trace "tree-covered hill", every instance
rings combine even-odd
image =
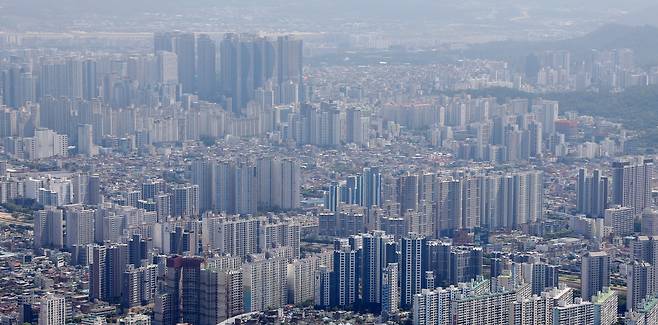
[[[639,132],[639,136],[632,145],[641,151],[648,149],[653,150],[658,149],[658,85],[631,88],[619,93],[575,92],[545,94],[539,95],[506,88],[496,88],[468,91],[472,96],[490,96],[495,97],[501,102],[507,99],[520,98],[527,98],[531,99],[540,97],[560,101],[560,112],[575,111],[582,115],[600,116],[623,124],[625,128]]]

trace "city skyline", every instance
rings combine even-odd
[[[444,325],[490,324],[547,325],[658,325],[658,183],[654,170],[658,137],[658,25],[648,14],[658,9],[651,1],[493,1],[471,0],[453,3],[424,0],[337,2],[286,0],[173,2],[146,0],[96,3],[66,0],[61,3],[0,1],[0,324],[63,325],[67,324],[120,325],[316,324],[320,323]]]

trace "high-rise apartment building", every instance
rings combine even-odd
[[[198,35],[197,42],[197,85],[199,98],[203,100],[211,100],[215,98],[219,90],[217,82],[217,74],[216,63],[217,51],[215,43],[207,34]]]
[[[94,156],[98,153],[98,150],[94,143],[93,138],[93,126],[89,124],[80,124],[77,128],[77,147],[78,153],[89,157]]]
[[[651,297],[644,302],[638,309],[627,314],[627,324],[638,325],[647,325],[654,324],[658,323],[658,297]]]
[[[591,302],[582,300],[580,298],[576,298],[574,302],[575,303],[559,305],[553,309],[553,325],[583,324],[584,325],[594,325],[594,306]]]
[[[450,234],[459,229],[471,229],[477,227],[484,227],[490,229],[516,229],[525,224],[534,223],[543,218],[543,173],[539,171],[527,171],[508,174],[493,174],[478,176],[458,177],[454,179],[436,179],[434,201],[434,224],[436,234]]]
[[[617,324],[617,317],[619,301],[617,296],[617,292],[609,288],[605,288],[604,290],[592,298],[592,303],[594,306],[594,325],[610,325]]]
[[[532,279],[531,283],[532,287],[532,293],[536,295],[540,295],[544,290],[552,288],[557,288],[559,285],[559,266],[542,263],[533,263],[532,266]]]
[[[173,216],[190,217],[199,215],[199,200],[200,194],[198,185],[189,185],[187,186],[180,186],[173,189],[172,202],[172,210]]]
[[[381,313],[384,318],[397,314],[399,310],[400,302],[400,295],[398,283],[399,277],[398,263],[389,263],[383,271],[382,275],[381,306]]]
[[[263,158],[256,161],[256,168],[258,187],[258,207],[260,211],[279,210],[290,210],[299,208],[301,199],[300,188],[301,174],[299,165],[296,161],[288,159],[270,158]]]
[[[290,36],[282,36],[277,38],[276,43],[276,73],[277,83],[280,89],[287,83],[291,83],[298,88],[302,86],[303,80],[303,41]]]
[[[244,115],[244,110],[248,102],[254,98],[256,89],[265,87],[265,82],[273,77],[274,72],[275,60],[275,50],[273,44],[266,39],[247,35],[227,34],[220,44],[221,74],[221,86],[223,95],[230,99],[230,105],[227,109],[237,114]]]
[[[179,75],[178,58],[176,54],[172,52],[162,51],[157,53],[157,65],[158,81],[163,84],[176,85],[179,81]]]
[[[158,294],[155,300],[154,323],[161,325],[170,325],[185,322],[193,324],[199,324],[201,315],[200,311],[201,273],[201,264],[204,260],[199,257],[191,257],[173,256],[166,259],[167,272],[165,278],[163,291]]]
[[[197,54],[196,35],[193,33],[171,32],[154,33],[154,52],[158,57],[159,82],[167,84],[175,84],[180,82],[183,93],[194,93],[196,90],[196,70]]]
[[[242,269],[243,273],[244,303],[244,308],[245,312],[282,308],[286,303],[287,299],[286,289],[287,273],[287,266],[286,259],[280,257],[266,258],[263,256],[259,256],[253,261],[243,265]]]
[[[579,213],[582,213],[592,217],[600,218],[604,217],[604,212],[608,207],[608,178],[601,175],[601,170],[594,170],[591,176],[588,176],[586,169],[580,169],[578,174],[577,193],[577,209]]]
[[[229,318],[240,314],[244,312],[243,303],[243,294],[242,271],[238,269],[205,268],[201,270],[200,279],[200,318],[199,316],[200,325],[215,325]]]
[[[422,291],[414,295],[413,308],[413,325],[419,325],[440,324],[441,315],[439,315],[439,293],[436,291],[428,289],[423,289]]]
[[[153,303],[157,290],[157,265],[153,264],[140,267],[134,267],[133,264],[129,264],[123,274],[121,300],[122,306],[128,308],[137,307],[148,304]]]
[[[581,270],[581,290],[583,299],[588,300],[606,287],[610,287],[610,273],[609,256],[604,252],[589,252],[588,254],[582,257]]]
[[[196,37],[194,33],[181,33],[176,35],[175,42],[175,51],[178,63],[177,65],[178,69],[178,79],[182,87],[183,93],[194,93],[196,89]]]
[[[632,208],[628,207],[622,207],[617,205],[607,208],[604,212],[604,225],[612,228],[614,235],[622,237],[632,235],[634,232],[634,226],[635,216]]]
[[[378,305],[382,303],[381,300],[383,293],[383,274],[388,266],[387,259],[387,249],[386,244],[390,242],[394,241],[394,237],[386,235],[383,231],[376,231],[370,234],[366,234],[362,235],[363,240],[362,257],[362,282],[363,290],[362,294],[364,303]]]
[[[324,264],[323,257],[315,255],[293,260],[287,264],[287,300],[289,304],[301,305],[302,304],[315,301],[316,290],[315,285],[308,285],[314,283],[319,267]],[[329,254],[323,254],[329,260]]]
[[[631,243],[633,261],[628,265],[627,284],[628,289],[627,294],[627,310],[634,310],[641,306],[646,297],[654,296],[658,291],[658,269],[654,266],[658,265],[658,240],[654,237],[638,236]]]
[[[322,308],[327,308],[331,306],[332,286],[331,282],[332,276],[332,269],[325,265],[320,265],[316,273],[315,278],[314,284],[315,294],[315,306]]]
[[[641,229],[640,233],[645,236],[658,236],[658,210],[652,208],[652,209],[646,208],[642,214],[641,223]],[[631,220],[635,221],[635,217]]]
[[[638,216],[647,208],[651,206],[651,198],[654,164],[652,159],[640,158],[633,160],[620,161],[612,163],[613,177],[613,182],[612,191],[613,203],[625,207],[629,207],[633,209],[634,215]]]
[[[89,275],[90,281],[89,297],[90,301],[99,300],[114,303],[120,303],[122,298],[124,274],[128,264],[128,246],[125,244],[110,244],[106,245],[91,245],[90,249],[92,254]]]
[[[402,239],[400,247],[401,260],[400,261],[400,288],[401,306],[404,308],[410,308],[413,304],[413,296],[418,293],[424,288],[426,271],[428,271],[428,259],[426,246],[427,242],[426,238],[415,234],[410,234],[410,236]]]
[[[331,274],[331,292],[330,297],[331,305],[345,308],[354,304],[358,301],[360,276],[359,275],[357,261],[358,263],[357,252],[349,246],[343,246],[333,252],[333,270]]]
[[[304,99],[299,96],[302,79],[302,67],[303,57],[302,48],[303,44],[301,40],[295,40],[291,37],[285,36],[278,38],[276,42],[264,38],[248,35],[227,34],[220,44],[220,57],[221,87],[223,95],[227,97],[227,109],[237,114],[244,115],[247,103],[255,98],[256,92],[259,88],[271,90],[275,90],[276,103],[289,104]]]
[[[95,210],[89,210],[85,209],[81,206],[70,206],[65,208],[66,234],[65,246],[70,249],[77,245],[78,246],[85,246],[94,242],[94,216]]]
[[[627,310],[630,311],[640,307],[647,297],[653,296],[656,292],[656,271],[654,266],[647,262],[643,261],[635,261],[628,266],[627,285]]]
[[[57,295],[53,294],[48,294],[42,298],[40,305],[39,317],[38,322],[39,325],[62,325],[66,324],[67,316],[66,300],[64,296]]]
[[[452,246],[450,248],[448,264],[448,279],[451,284],[457,284],[461,282],[468,282],[477,278],[483,275],[483,253],[482,248],[478,247],[460,246]]]
[[[54,207],[46,207],[44,210],[34,211],[34,236],[35,248],[49,247],[60,248],[64,247],[64,226],[63,211]]]

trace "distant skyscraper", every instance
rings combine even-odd
[[[247,103],[254,98],[256,89],[260,88],[265,86],[265,81],[272,78],[274,63],[274,52],[273,45],[268,40],[251,36],[241,36],[234,34],[227,34],[224,40],[220,43],[221,75],[222,91],[225,96],[230,98],[231,107],[227,109],[237,114],[243,114]]]
[[[179,74],[178,59],[176,53],[170,52],[161,51],[157,53],[157,70],[158,80],[160,83],[173,85],[178,84],[179,80]]]
[[[97,61],[90,59],[86,59],[88,60],[83,61],[83,99],[88,100],[94,99],[99,97],[99,81],[97,73]]]
[[[256,170],[258,180],[258,207],[260,211],[277,210],[289,210],[299,208],[301,199],[300,188],[301,174],[299,164],[295,161],[287,159],[271,158],[258,159]]]
[[[86,124],[79,124],[77,130],[77,147],[78,153],[89,157],[93,156],[97,154],[97,149],[93,141],[93,129],[92,125]]]
[[[339,186],[338,182],[332,182],[328,190],[325,194],[324,200],[325,202],[324,204],[325,208],[332,212],[337,212],[340,200],[340,191],[341,187]]]
[[[366,141],[365,138],[365,134],[368,130],[366,127],[364,130],[362,110],[354,108],[348,110],[346,115],[346,139],[348,143],[353,143],[359,145],[364,145]]]
[[[17,115],[17,111],[11,108],[3,107],[5,108],[0,110],[0,137],[9,137],[18,135]]]
[[[191,172],[191,182],[199,186],[199,209],[201,213],[213,209],[213,198],[215,195],[216,187],[215,180],[215,165],[213,161],[206,159],[192,161]]]
[[[315,299],[315,285],[309,285],[309,283],[314,284],[318,269],[320,265],[326,263],[330,256],[330,254],[323,253],[319,255],[308,256],[304,258],[296,259],[288,263],[287,270],[287,282],[288,298],[287,300],[289,304],[300,304],[307,303]]]
[[[227,34],[220,44],[221,74],[221,84],[222,94],[227,97],[228,110],[244,115],[246,104],[255,98],[256,90],[260,88],[271,88],[267,90],[276,90],[277,103],[287,103],[298,99],[299,90],[302,80],[302,41],[294,40],[289,37],[281,37],[275,42],[251,35]]]
[[[652,209],[646,209],[642,215],[641,224],[641,234],[647,236],[658,236],[658,210]],[[634,217],[632,220],[634,221]]]
[[[555,101],[542,100],[541,102],[533,106],[533,110],[537,116],[538,121],[542,123],[542,129],[545,136],[549,136],[555,133],[555,121],[557,120],[559,113],[559,103]]]
[[[257,183],[256,167],[249,165],[236,166],[234,170],[235,183],[235,192],[234,196],[235,200],[234,207],[235,205],[235,213],[240,214],[249,214],[254,215],[257,211],[258,190]]]
[[[140,267],[135,267],[129,264],[124,272],[122,281],[123,289],[121,295],[121,302],[123,306],[129,308],[141,306],[143,304],[148,304],[153,303],[157,288],[157,265],[151,263],[151,265]]]
[[[452,249],[452,245],[450,243],[442,242],[437,240],[433,240],[427,242],[428,268],[429,270],[433,271],[435,278],[435,285],[441,287],[446,287],[450,285],[450,253]]]
[[[303,78],[303,40],[297,40],[290,36],[282,36],[277,39],[276,46],[277,72],[276,70],[277,81],[280,91],[282,90],[284,84],[291,82],[294,86],[298,88],[302,86]]]
[[[382,175],[379,167],[368,167],[370,168],[365,168],[363,173],[365,189],[365,194],[364,205],[368,208],[375,206],[380,206],[382,203]]]
[[[443,181],[438,181],[436,187],[437,194],[435,215],[437,220],[435,222],[436,236],[449,234],[460,228],[461,230],[462,222],[462,183],[458,180],[447,180]]]
[[[22,100],[21,76],[25,73],[23,68],[17,65],[8,68],[7,70],[0,70],[0,85],[3,85],[0,88],[1,97],[3,101],[1,103],[15,109],[20,107],[23,103]]]
[[[160,32],[154,34],[154,53],[158,54],[157,53],[161,51],[174,52],[176,47],[175,38],[175,34],[170,32]]]
[[[216,47],[215,43],[208,35],[202,34],[197,38],[197,54],[198,58],[197,65],[197,73],[198,77],[197,81],[199,98],[205,100],[213,99],[219,91],[216,79]]]
[[[128,246],[128,263],[132,264],[136,267],[140,266],[144,260],[147,260],[148,249],[147,246],[147,241],[143,239],[141,234],[133,234],[127,244]]]
[[[175,84],[180,82],[183,93],[194,93],[196,90],[197,47],[195,33],[167,32],[154,34],[154,52],[158,57],[159,82],[167,84]],[[201,55],[201,58],[206,59],[207,51]],[[206,62],[205,60],[203,67],[207,67]]]
[[[239,37],[233,33],[225,37],[220,44],[220,52],[221,65],[220,69],[221,75],[221,87],[223,95],[224,95],[230,98],[231,107],[227,107],[226,109],[235,113],[239,113],[243,105],[242,98],[243,98],[241,62],[241,47]]]
[[[289,210],[298,209],[300,206],[301,195],[300,191],[301,187],[301,170],[298,162],[289,159],[285,160],[282,160],[280,164],[281,172],[281,190],[280,194],[281,198],[281,203],[280,208],[284,210]]]
[[[401,211],[403,214],[409,210],[416,211],[418,207],[418,185],[419,179],[418,175],[407,175],[401,176],[398,180],[398,198],[400,203]]]
[[[581,271],[581,290],[583,299],[590,300],[592,296],[603,290],[604,287],[609,287],[610,283],[609,256],[604,252],[591,252],[582,258]]]
[[[178,78],[184,93],[194,93],[196,89],[195,83],[196,73],[196,36],[192,33],[183,33],[177,35],[175,40],[176,44],[175,52],[178,60]],[[205,55],[209,53],[204,53]]]
[[[633,309],[637,310],[645,298],[649,296],[654,296],[658,291],[658,268],[654,267],[658,264],[658,241],[655,237],[641,236],[637,236],[633,241],[631,245],[632,249],[632,255],[633,261],[628,266],[628,274],[627,285],[628,289],[627,296],[627,310]]]

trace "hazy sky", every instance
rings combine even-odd
[[[96,30],[147,31],[173,29],[181,29],[199,31],[224,31],[228,30],[263,31],[337,32],[343,31],[393,33],[423,37],[427,34],[436,34],[442,31],[445,35],[460,34],[469,35],[490,33],[491,38],[568,37],[570,33],[575,35],[590,31],[607,22],[616,22],[642,24],[655,24],[658,20],[654,14],[658,8],[656,0],[415,0],[183,0],[0,0],[0,31],[77,30],[92,31]]]
[[[188,8],[195,9],[209,7],[278,7],[284,11],[288,10],[293,14],[316,14],[315,10],[319,8],[328,9],[333,14],[356,15],[370,16],[375,15],[411,17],[424,16],[429,17],[437,10],[459,11],[460,9],[501,10],[513,8],[526,8],[539,11],[554,12],[577,10],[596,12],[613,12],[619,10],[625,10],[629,11],[641,9],[655,4],[655,0],[581,0],[577,1],[569,0],[407,0],[239,0],[116,0],[109,1],[101,0],[0,0],[0,4],[9,9],[18,8],[22,14],[28,15],[32,12],[52,11],[57,13],[66,12],[72,13],[81,12],[95,12],[101,14],[107,13],[111,14],[120,13],[132,14],[146,11],[153,12],[167,11],[166,12],[184,11]]]

